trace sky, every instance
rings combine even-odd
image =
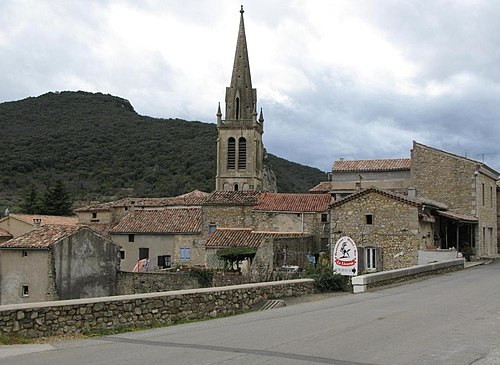
[[[245,24],[253,87],[257,89],[258,107],[263,109],[265,120],[264,144],[268,152],[295,162],[329,171],[334,161],[340,159],[409,158],[413,141],[481,161],[500,172],[500,1],[464,0],[449,1],[429,0],[313,0],[85,0],[0,0],[0,102],[19,100],[53,91],[80,90],[110,94],[128,99],[139,114],[161,118],[177,118],[215,123],[218,101],[223,106],[225,90],[230,82],[240,15],[240,4],[244,5]]]

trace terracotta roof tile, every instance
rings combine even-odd
[[[332,189],[332,182],[330,181],[324,181],[322,182],[321,182],[317,185],[309,190],[310,193],[329,193]]]
[[[78,208],[73,211],[78,212],[97,211],[104,210],[110,210],[114,208],[129,207],[133,205],[137,207],[148,207],[152,208],[157,207],[180,206],[200,206],[211,194],[197,190],[174,197],[152,198],[126,198],[111,202],[89,205],[89,206]]]
[[[478,222],[478,218],[476,217],[458,213],[445,211],[438,211],[437,214],[448,218],[454,220],[471,223],[476,223]]]
[[[112,233],[164,233],[162,234],[173,233],[195,234],[201,232],[201,208],[173,208],[161,210],[138,210],[125,216],[118,224],[108,232]]]
[[[262,193],[259,198],[259,201],[254,210],[269,211],[303,212],[322,212],[328,210],[328,207],[331,201],[331,195],[327,194],[308,194],[266,193]]]
[[[383,171],[406,170],[410,170],[411,159],[381,159],[379,160],[339,160],[334,162],[332,169],[333,172],[345,172],[368,171]]]
[[[256,205],[258,201],[258,197],[262,193],[254,191],[215,191],[208,197],[204,204],[205,205]]]
[[[63,216],[41,215],[15,214],[11,213],[9,216],[17,219],[29,224],[33,224],[35,219],[41,219],[41,225],[76,225],[79,219],[75,216],[69,216],[71,217]]]
[[[70,236],[78,230],[82,228],[75,225],[46,225],[34,230],[0,244],[0,249],[6,249],[10,248],[21,249],[48,249],[51,245],[65,237]]]
[[[7,231],[1,228],[0,229],[0,237],[4,238],[8,237],[12,238],[13,236]]]
[[[205,246],[208,248],[217,248],[233,246],[255,247],[253,248],[258,248],[264,238],[286,238],[303,237],[309,235],[298,232],[274,232],[254,231],[250,228],[219,228],[209,236]]]

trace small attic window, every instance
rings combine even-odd
[[[373,225],[373,215],[371,214],[366,214],[365,217],[365,224],[369,225]]]
[[[28,285],[22,285],[21,290],[21,296],[24,297],[29,297],[29,289]]]
[[[97,218],[97,214],[98,213],[94,212],[92,214],[92,219],[96,219]]]

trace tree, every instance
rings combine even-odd
[[[225,269],[227,269],[239,271],[239,265],[243,260],[248,259],[251,263],[257,251],[255,248],[248,247],[242,246],[237,246],[233,247],[228,247],[220,250],[216,253],[220,259],[224,260],[225,264]]]
[[[40,201],[37,190],[34,184],[31,184],[24,194],[23,199],[20,206],[22,212],[26,214],[40,214]]]
[[[66,191],[64,185],[62,181],[58,180],[54,188],[47,187],[47,188],[42,199],[41,213],[49,215],[57,215],[68,216],[73,214],[71,209],[72,203],[69,195]]]

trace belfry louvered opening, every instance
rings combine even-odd
[[[227,160],[227,169],[235,169],[236,147],[235,139],[231,136],[228,140]]]
[[[242,137],[240,137],[238,143],[238,169],[246,169],[246,139]]]

